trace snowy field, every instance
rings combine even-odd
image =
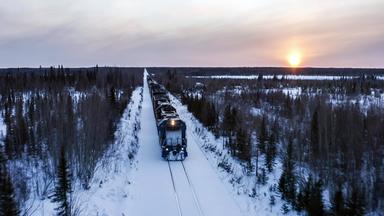
[[[277,80],[278,79],[282,79],[283,78],[289,80],[331,80],[350,79],[359,78],[359,76],[331,76],[311,75],[276,75]],[[186,76],[186,78],[208,79],[258,79],[259,75],[216,75],[212,76]],[[262,78],[265,79],[272,79],[276,76],[270,75],[263,75]],[[382,80],[384,79],[384,76],[378,76],[375,78]]]

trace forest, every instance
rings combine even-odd
[[[224,137],[226,149],[246,170],[244,175],[251,173],[259,184],[265,184],[267,174],[273,171],[277,164],[281,165],[282,173],[276,186],[282,199],[286,201],[282,212],[295,211],[309,215],[361,215],[384,212],[384,82],[376,77],[383,74],[384,70],[346,69],[302,69],[303,74],[312,74],[318,72],[323,75],[354,76],[358,77],[333,80],[291,80],[280,78],[264,79],[262,75],[290,74],[290,69],[249,68],[238,70],[221,68],[153,68],[149,71],[174,95],[179,98],[202,124],[218,137]],[[248,75],[259,70],[258,79],[223,79],[195,78],[194,75]],[[219,165],[228,172],[232,172],[230,165],[225,160]],[[271,204],[275,200],[271,196]]]
[[[50,199],[61,203],[57,210],[60,215],[76,215],[71,208],[68,212],[70,202],[65,194],[77,187],[88,190],[97,165],[99,161],[113,143],[115,130],[123,112],[130,100],[132,92],[135,88],[142,85],[142,69],[138,68],[94,67],[90,68],[65,68],[60,65],[56,67],[31,69],[27,68],[0,69],[0,112],[4,122],[5,134],[0,134],[0,207],[0,211],[6,215],[30,215],[37,209],[32,209],[34,199]]]

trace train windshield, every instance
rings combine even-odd
[[[181,130],[173,131],[173,130],[171,131],[167,130],[166,133],[166,139],[167,145],[173,145],[171,146],[182,144],[182,134]]]

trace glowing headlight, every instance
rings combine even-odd
[[[168,151],[170,149],[167,148],[164,150]]]
[[[175,120],[172,119],[170,123],[172,125],[170,126],[175,126],[176,123]]]

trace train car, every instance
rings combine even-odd
[[[178,115],[175,108],[170,104],[168,103],[163,103],[156,107],[155,110],[155,116],[158,122],[165,118],[174,117],[178,116]]]
[[[186,130],[186,126],[185,122],[180,119],[178,114],[175,108],[170,104],[170,100],[168,96],[167,92],[164,87],[156,82],[152,77],[148,75],[147,78],[148,86],[150,91],[153,108],[154,113],[156,121],[159,138],[159,143],[161,147],[161,156],[166,160],[184,160],[188,156],[187,147]]]

